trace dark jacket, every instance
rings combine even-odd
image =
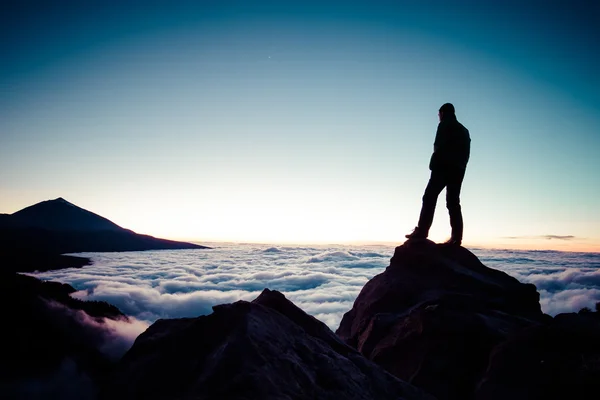
[[[458,122],[455,115],[446,115],[439,124],[437,130],[434,145],[434,152],[432,155],[429,166],[429,170],[466,169],[467,164],[470,156],[470,137],[468,129]]]

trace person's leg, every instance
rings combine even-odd
[[[462,241],[463,233],[463,221],[460,200],[460,192],[465,173],[465,170],[456,170],[448,174],[448,182],[446,192],[446,203],[449,213],[452,232],[451,239],[460,242]]]
[[[432,171],[431,175],[422,200],[422,206],[418,226],[419,231],[426,237],[428,236],[429,230],[432,224],[437,200],[440,193],[446,185],[446,180],[444,174],[439,171]]]

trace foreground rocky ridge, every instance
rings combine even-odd
[[[280,292],[266,290],[252,302],[239,301],[232,304],[215,306],[213,314],[196,318],[169,320],[159,320],[137,339],[134,345],[119,364],[113,383],[106,391],[103,398],[142,399],[154,398],[237,399],[431,399],[434,398],[392,376],[345,344],[321,322],[308,315],[287,300]]]

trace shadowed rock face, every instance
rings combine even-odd
[[[252,303],[242,301],[214,307],[213,314],[196,318],[168,320],[159,320],[138,338],[134,345],[121,361],[112,384],[104,393],[103,398],[139,399],[144,398],[245,399],[423,399],[431,397],[392,376],[343,343],[322,323],[305,313],[290,302],[279,292],[266,290]]]
[[[506,399],[517,400],[540,399],[579,399],[596,397],[600,391],[600,313],[578,314],[570,313],[558,315],[546,324],[533,326],[523,330],[495,348],[492,352],[487,370],[476,392],[476,400],[499,400]]]
[[[105,320],[122,321],[129,320],[117,308],[104,302],[88,302],[69,297],[76,290],[69,285],[56,282],[44,282],[32,277],[9,273],[0,273],[0,301],[4,306],[2,317],[2,340],[0,346],[0,398],[29,399],[55,398],[66,399],[95,399],[97,389],[116,363],[112,358],[98,349],[111,340],[105,328]]]
[[[473,254],[464,248],[439,245],[427,240],[414,240],[397,247],[389,267],[366,284],[349,312],[345,314],[336,333],[347,343],[398,377],[426,390],[441,399],[472,399],[477,384],[486,370],[490,353],[494,347],[525,327],[539,325],[549,317],[541,312],[538,294],[534,285],[522,283],[502,272],[485,267]]]

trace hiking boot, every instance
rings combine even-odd
[[[415,228],[412,233],[406,235],[404,236],[408,239],[423,239],[427,238],[428,234],[422,231],[419,227],[415,227]]]
[[[442,245],[451,246],[461,246],[462,239],[452,238],[451,238],[446,241],[447,242],[442,243]]]

